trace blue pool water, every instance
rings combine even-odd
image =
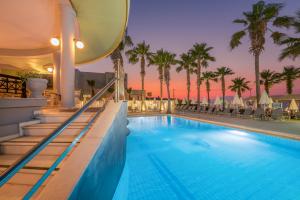
[[[117,189],[114,196],[114,200],[205,200],[233,200],[237,199],[288,200],[300,199],[300,142],[271,136],[234,129],[168,116],[159,116],[155,117],[141,117],[129,118],[129,128],[131,132],[127,139],[127,155],[125,167]]]

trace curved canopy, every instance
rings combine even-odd
[[[80,29],[80,36],[81,40],[85,43],[86,48],[82,49],[76,51],[76,63],[79,64],[88,62],[96,60],[109,54],[116,48],[122,39],[126,29],[128,17],[129,9],[129,0],[72,0],[74,6],[77,12],[77,18],[79,23]]]
[[[59,0],[29,0],[23,1],[17,0],[1,1],[0,12],[0,25],[1,29],[0,46],[0,64],[9,64],[24,69],[34,69],[43,70],[43,66],[52,62],[52,53],[58,49],[50,45],[49,41],[51,37],[56,37],[60,35],[60,17]],[[85,44],[85,49],[76,50],[75,63],[80,64],[90,62],[104,57],[113,51],[117,46],[123,37],[127,24],[129,8],[129,0],[72,0],[72,4],[77,16],[77,20],[79,23],[79,30],[80,38]]]

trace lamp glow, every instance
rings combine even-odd
[[[51,73],[53,72],[53,68],[52,67],[48,67],[47,70],[50,74]]]
[[[79,49],[83,49],[84,47],[84,43],[81,41],[76,41],[76,47]]]
[[[54,46],[59,46],[60,44],[60,40],[57,38],[54,37],[50,39],[50,43]]]

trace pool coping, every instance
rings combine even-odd
[[[153,116],[165,116],[169,115],[173,116],[187,119],[196,121],[203,122],[211,124],[223,126],[232,128],[236,128],[253,132],[260,134],[270,135],[273,136],[290,139],[296,140],[300,141],[300,136],[289,133],[285,133],[274,131],[262,129],[254,128],[241,125],[237,125],[224,122],[219,122],[210,120],[200,119],[199,118],[182,115],[176,114],[153,114],[149,115],[144,113],[139,114],[141,115],[129,115],[126,117],[134,117]]]

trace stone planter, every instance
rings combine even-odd
[[[48,81],[47,79],[37,78],[29,78],[27,81],[27,86],[31,92],[31,96],[29,97],[34,98],[40,98],[44,97],[42,95],[44,91],[45,89],[46,91]]]

